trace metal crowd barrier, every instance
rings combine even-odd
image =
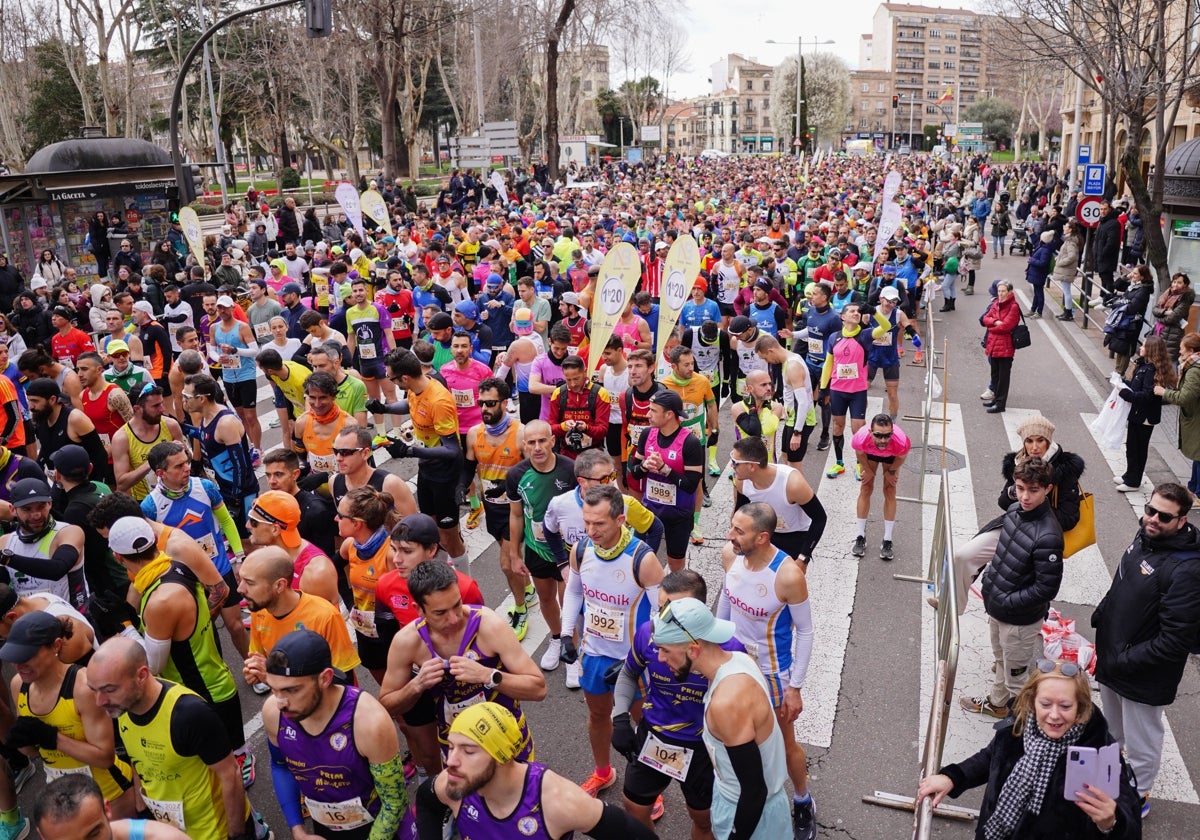
[[[922,425],[918,488],[916,497],[899,496],[897,500],[922,504],[932,504],[925,499],[924,479],[928,464],[931,424],[937,423],[942,425],[942,459],[941,468],[945,468],[945,444],[947,416],[946,406],[949,381],[939,382],[937,371],[947,372],[948,350],[948,340],[944,339],[941,354],[941,364],[938,363],[938,355],[932,294],[929,299],[926,303],[923,343],[926,350],[924,360],[925,382],[925,394],[920,415],[905,415],[902,419],[920,421]],[[934,416],[935,388],[941,386],[941,417]]]

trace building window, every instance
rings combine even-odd
[[[884,102],[881,100],[877,100],[875,104],[876,104],[876,110],[879,111],[883,110],[885,106]]]
[[[749,91],[753,91],[753,80],[747,79],[745,83],[745,90]]]
[[[858,126],[862,129],[866,129],[868,126],[868,120],[865,118],[861,118]]]
[[[877,83],[877,93],[886,93],[886,82],[881,81]]]
[[[937,45],[930,45],[927,50],[932,54],[941,53],[941,47]]]
[[[861,82],[861,93],[867,93],[869,89],[869,84],[866,82]]]
[[[941,30],[936,28],[932,28],[927,31],[930,38],[941,38]]]
[[[943,69],[948,70],[953,70],[955,67],[955,61],[948,60],[943,63]]]
[[[763,92],[769,92],[770,88],[770,79],[763,79]]]
[[[582,86],[582,90],[589,93],[592,89],[592,81],[589,79],[583,81]]]
[[[939,108],[935,105],[927,105],[925,110],[927,114],[936,115],[940,113]]]
[[[952,45],[947,45],[943,51],[947,54],[956,54],[956,46]]]
[[[939,61],[929,61],[927,65],[929,69],[936,70],[941,69],[941,65]]]

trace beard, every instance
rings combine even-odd
[[[693,667],[693,663],[690,657],[687,657],[685,666],[681,668],[671,668],[672,675],[676,682],[682,683],[687,681],[691,674]]]
[[[497,765],[496,760],[491,760],[487,768],[474,778],[465,778],[460,782],[448,777],[446,789],[447,794],[453,801],[461,801],[467,796],[477,791],[491,781],[494,776]]]

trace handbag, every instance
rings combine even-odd
[[[1026,325],[1023,312],[1020,312],[1021,322],[1013,328],[1011,335],[1013,345],[1015,350],[1026,348],[1031,345],[1031,335],[1029,329]]]
[[[1081,550],[1096,543],[1094,495],[1084,491],[1079,484],[1079,520],[1073,528],[1063,533],[1064,543],[1063,559],[1069,558]],[[1058,489],[1056,486],[1052,492],[1051,503],[1053,508],[1057,508],[1058,494]]]

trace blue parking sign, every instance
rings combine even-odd
[[[1084,173],[1083,194],[1087,196],[1103,196],[1106,177],[1106,166],[1103,164],[1087,164],[1084,168]]]
[[[1091,159],[1091,145],[1080,145],[1078,151],[1078,164],[1083,165],[1090,163]]]

